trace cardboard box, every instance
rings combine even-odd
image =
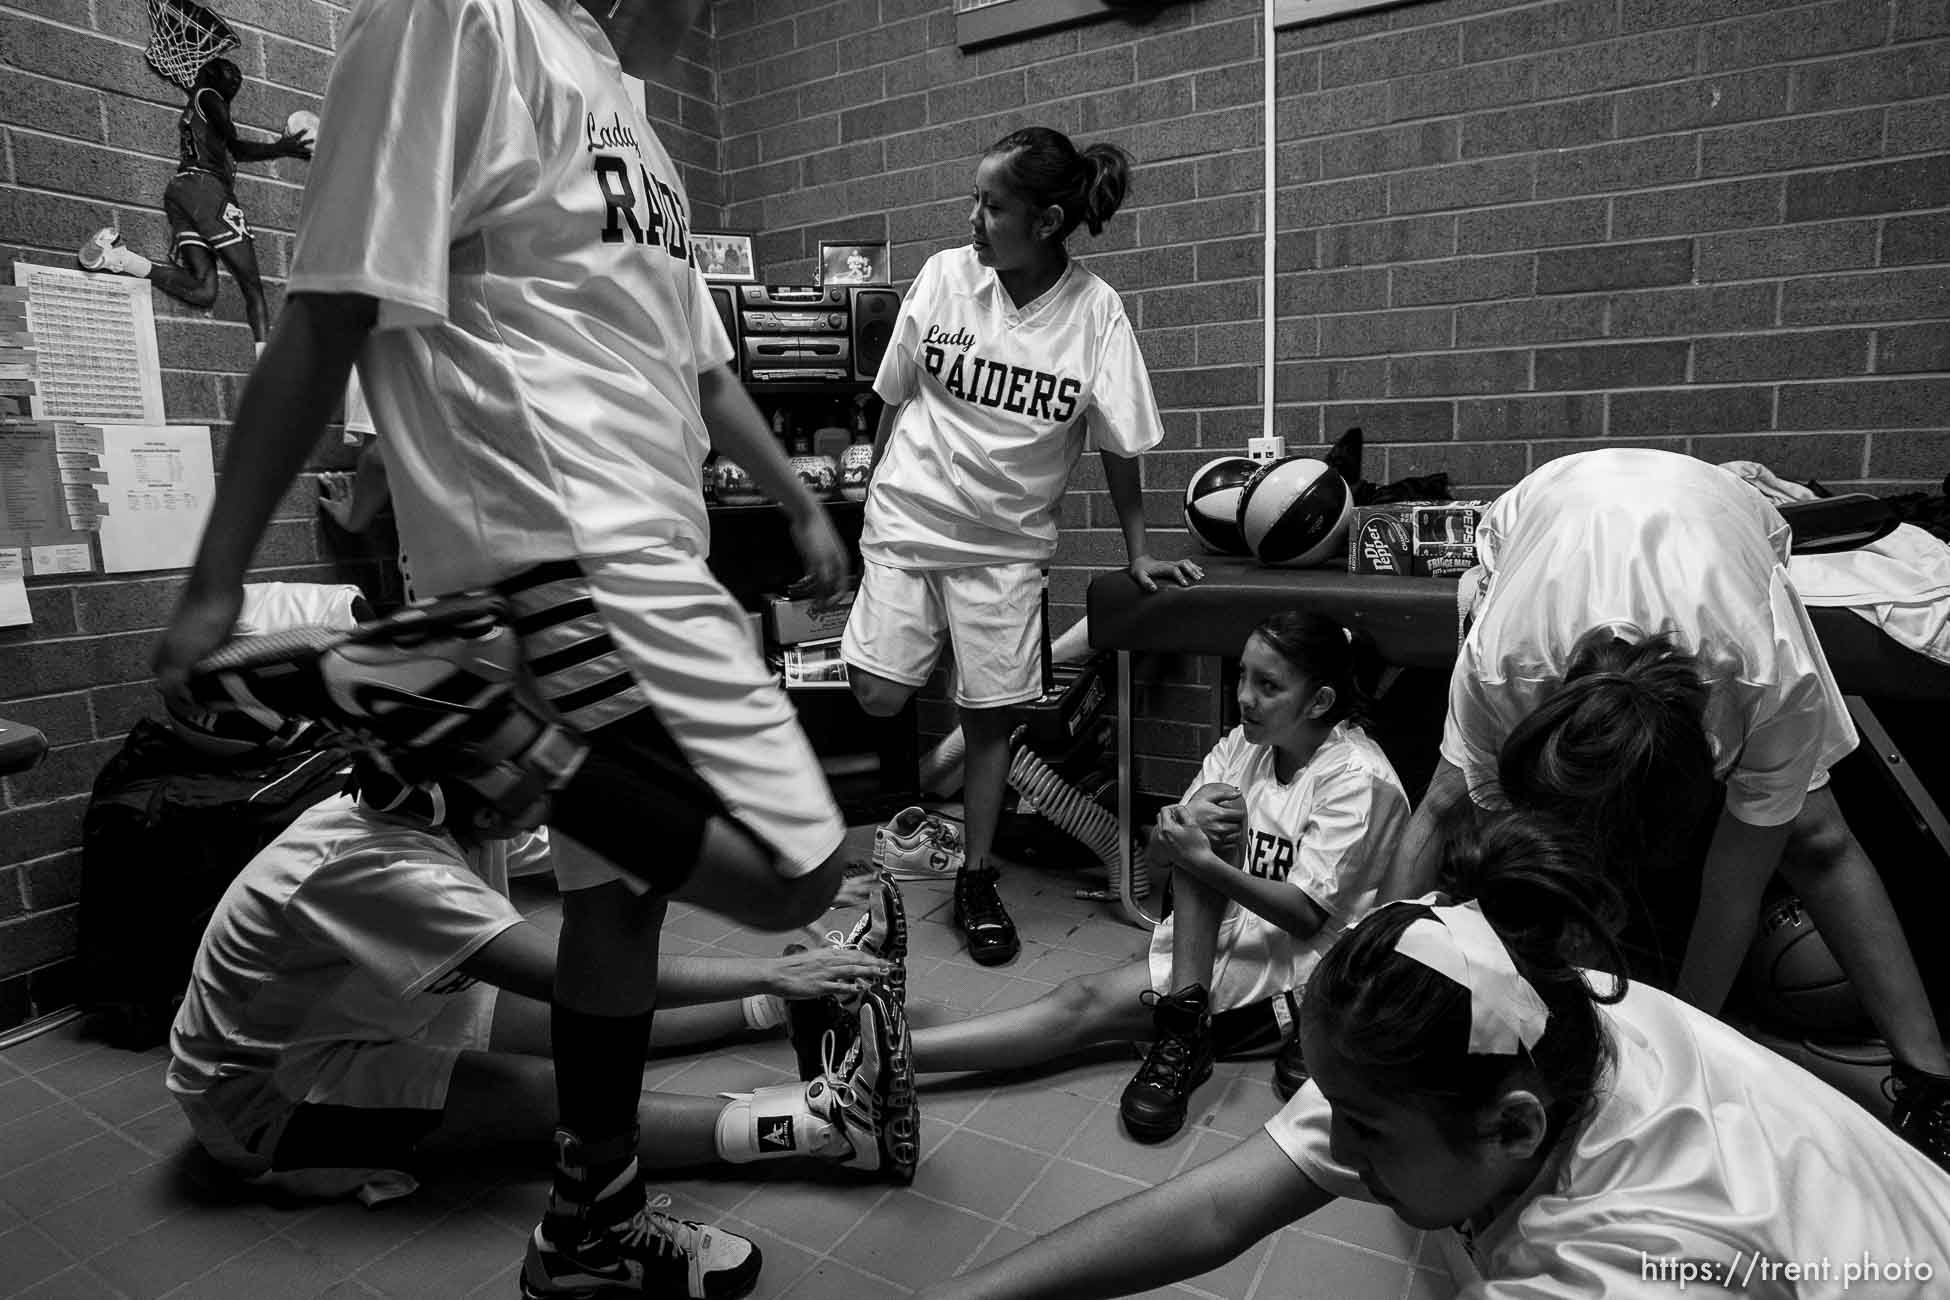
[[[793,599],[782,597],[768,598],[765,610],[766,629],[772,643],[779,646],[788,646],[807,641],[839,637],[844,630],[855,594],[852,590],[839,595],[830,607],[815,616],[812,598]]]
[[[1416,576],[1458,577],[1476,563],[1476,528],[1489,501],[1417,501],[1358,507],[1349,535],[1349,571],[1353,573]]]

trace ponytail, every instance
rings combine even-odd
[[[1545,1102],[1550,1142],[1587,1115],[1612,1060],[1612,1048],[1596,1007],[1622,999],[1626,986],[1623,974],[1597,980],[1608,988],[1595,989],[1580,966],[1622,972],[1624,964],[1612,929],[1619,907],[1609,884],[1586,868],[1576,837],[1539,819],[1504,813],[1460,833],[1446,848],[1442,877],[1461,901],[1472,898],[1549,1014],[1542,1034],[1527,1051],[1510,1056],[1470,1053],[1471,990],[1395,949],[1405,929],[1433,913],[1427,903],[1391,903],[1365,918],[1326,952],[1309,980],[1301,1008],[1302,1026],[1378,1094],[1418,1099],[1432,1109],[1438,1126],[1459,1150],[1481,1138],[1477,1126],[1481,1113],[1512,1087],[1533,1086]]]
[[[1047,127],[1027,127],[1007,134],[990,147],[989,156],[1005,158],[1008,184],[1039,210],[1052,206],[1060,207],[1063,219],[1055,238],[1060,243],[1081,224],[1086,224],[1092,236],[1098,235],[1123,202],[1128,192],[1130,160],[1125,150],[1108,143],[1094,143],[1080,151],[1065,134]]]
[[[1129,157],[1121,148],[1105,143],[1096,143],[1086,147],[1081,155],[1089,170],[1082,203],[1081,219],[1093,237],[1099,234],[1122,204],[1127,190],[1129,175]]]

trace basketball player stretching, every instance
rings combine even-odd
[[[187,590],[155,658],[162,689],[180,693],[191,665],[229,636],[251,550],[341,394],[356,356],[374,416],[416,589],[430,595],[493,585],[509,599],[536,684],[592,749],[554,801],[550,822],[607,860],[576,871],[557,859],[565,909],[551,1015],[559,1114],[553,1187],[522,1272],[524,1295],[743,1295],[757,1279],[759,1251],[738,1235],[655,1212],[638,1173],[638,1110],[666,900],[681,897],[742,923],[783,931],[817,919],[840,885],[843,824],[795,714],[753,647],[743,611],[709,573],[700,466],[712,445],[747,468],[789,514],[794,541],[823,593],[845,578],[846,550],[728,368],[733,353],[690,253],[687,204],[677,171],[621,77],[655,73],[692,26],[698,0],[418,0],[354,7],[342,31],[294,249],[289,302],[243,396],[216,503]],[[851,1121],[911,1175],[916,1121],[900,1011],[870,995],[843,1075]]]
[[[77,258],[83,268],[146,278],[172,297],[205,311],[214,305],[217,289],[215,258],[221,258],[240,288],[253,338],[261,347],[268,335],[268,316],[252,235],[233,188],[236,161],[267,161],[282,157],[311,158],[311,143],[302,133],[290,133],[270,142],[255,142],[238,136],[229,107],[242,85],[242,72],[228,59],[216,58],[202,65],[178,122],[179,170],[165,188],[163,203],[171,227],[173,264],[157,264],[123,245],[114,226],[101,229],[82,245]]]

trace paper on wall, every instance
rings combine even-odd
[[[23,555],[19,548],[0,548],[0,626],[25,626],[33,621],[25,587]]]
[[[37,546],[31,548],[30,557],[33,576],[39,577],[57,574],[93,572],[95,566],[90,548],[86,543]]]
[[[32,411],[41,418],[161,424],[165,418],[150,284],[141,278],[86,273],[72,269],[14,262],[14,285],[28,289],[26,323],[38,353]]]
[[[94,498],[94,487],[88,484],[86,495],[70,493],[71,484],[64,482],[62,455],[57,449],[62,425],[45,421],[0,419],[0,547],[30,548],[73,544],[86,545],[101,506]],[[66,468],[84,476],[94,467],[93,457],[77,451]]]
[[[100,489],[108,513],[98,521],[104,572],[112,573],[186,567],[191,563],[215,494],[211,432],[206,425],[103,425],[102,467],[108,475],[107,485]]]

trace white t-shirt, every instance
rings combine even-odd
[[[960,567],[1000,560],[1043,562],[1055,553],[1055,512],[1073,466],[1086,446],[1131,458],[1157,445],[1164,437],[1145,365],[1118,293],[1074,259],[1049,291],[1019,310],[994,274],[965,246],[937,253],[924,264],[902,306],[875,381],[875,392],[899,413],[871,485],[862,538],[862,555],[896,569]]]
[[[1301,892],[1327,915],[1326,925],[1311,938],[1302,939],[1236,902],[1230,902],[1221,921],[1215,953],[1210,1003],[1215,1011],[1231,1010],[1304,985],[1320,957],[1344,929],[1379,904],[1403,896],[1405,859],[1396,851],[1410,815],[1408,799],[1386,754],[1361,728],[1338,723],[1308,762],[1284,784],[1275,774],[1273,746],[1248,743],[1241,728],[1232,729],[1208,754],[1186,797],[1203,785],[1222,781],[1241,790],[1246,812],[1242,869],[1256,877],[1284,882]],[[1155,989],[1170,981],[1173,917],[1155,927],[1149,954]]]
[[[698,374],[733,355],[705,286],[691,266],[687,206],[677,171],[630,95],[607,37],[578,5],[557,0],[368,0],[354,8],[340,37],[302,206],[289,289],[295,293],[353,293],[379,300],[378,327],[360,357],[360,376],[382,439],[401,532],[422,595],[490,582],[547,560],[622,554],[669,542],[702,554],[709,546],[700,468],[709,446],[699,407]]]
[[[1675,1273],[1658,1274],[1664,1260],[1752,1268],[1743,1295],[1759,1300],[1813,1300],[1844,1295],[1841,1271],[1846,1263],[1932,1263],[1936,1281],[1852,1285],[1847,1295],[1887,1297],[1941,1295],[1950,1259],[1950,1177],[1827,1083],[1685,1003],[1643,984],[1633,984],[1621,1003],[1598,1009],[1617,1050],[1616,1070],[1584,1124],[1563,1140],[1530,1190],[1468,1243],[1481,1279],[1460,1293],[1468,1300],[1668,1299],[1680,1294]],[[1307,1178],[1334,1195],[1372,1200],[1357,1176],[1329,1155],[1331,1107],[1311,1080],[1265,1128]],[[1763,1275],[1762,1264],[1817,1263],[1825,1258],[1833,1267],[1828,1280]],[[1720,1297],[1729,1291],[1695,1281],[1688,1293]]]
[[[506,895],[508,879],[546,853],[546,837],[538,834],[463,849],[446,833],[368,809],[348,796],[336,796],[308,809],[231,882],[206,929],[171,1034],[167,1086],[175,1094],[200,1094],[233,1134],[248,1134],[280,1110],[304,1099],[333,1067],[334,1049],[348,1044],[416,1041],[431,1046],[472,1046],[464,1032],[492,991],[456,968],[522,916]],[[224,1081],[248,1079],[261,1084],[211,1090]]]
[[[1464,773],[1479,800],[1495,788],[1497,755],[1505,737],[1560,684],[1574,643],[1594,626],[1616,625],[1643,635],[1672,631],[1680,648],[1699,656],[1709,695],[1705,723],[1716,754],[1716,773],[1727,781],[1726,809],[1749,826],[1780,825],[1798,816],[1810,784],[1856,745],[1856,732],[1787,569],[1789,529],[1777,511],[1734,477],[1690,456],[1645,449],[1604,449],[1559,459],[1532,473],[1489,507],[1477,532],[1479,555],[1490,581],[1454,669],[1441,754]]]

